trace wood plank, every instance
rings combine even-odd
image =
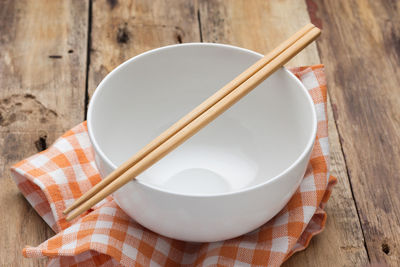
[[[325,1],[318,0],[308,2],[312,6],[314,19],[321,22],[325,33],[318,43],[321,57],[327,66],[331,98],[337,114],[336,119],[352,187],[363,229],[367,247],[371,262],[381,262],[393,266],[398,266],[400,257],[400,164],[400,134],[400,93],[399,86],[400,52],[399,48],[400,32],[400,6],[398,1]]]
[[[227,43],[251,49],[262,53],[266,53],[297,30],[302,25],[310,21],[305,3],[301,1],[251,1],[239,0],[228,4],[224,1],[200,1],[200,19],[204,41]],[[360,225],[358,220],[355,206],[352,197],[343,157],[330,106],[329,107],[329,128],[332,170],[339,180],[339,183],[333,192],[332,198],[329,202],[327,209],[328,215],[328,221],[325,231],[312,240],[309,249],[291,256],[293,257],[284,266],[331,266],[332,262],[337,266],[352,266],[366,263],[368,259],[363,243]],[[308,65],[320,63],[317,48],[313,44],[291,61],[289,65]]]
[[[256,0],[250,1],[236,0],[232,2],[226,3],[226,1],[206,1],[200,0],[200,19],[202,27],[203,42],[212,42],[225,43],[241,47],[247,48],[260,53],[265,53],[274,48],[300,28],[310,22],[307,12],[306,5],[301,1],[293,1],[287,0],[274,3],[277,1],[268,1]],[[312,43],[287,64],[287,66],[297,66],[307,64],[319,64],[319,58],[315,43]]]
[[[141,0],[119,1],[99,1],[97,0],[93,2],[93,13],[92,28],[89,79],[89,95],[91,96],[97,86],[107,73],[126,60],[136,55],[148,50],[167,45],[186,42],[196,42],[200,41],[200,37],[197,16],[197,6],[195,1],[180,0],[166,1],[161,0],[151,1]]]
[[[0,248],[0,266],[43,266],[46,260],[24,259],[20,251],[26,245],[38,245],[54,234],[51,230],[32,208],[19,192],[10,176],[9,169],[10,165],[30,155],[42,150],[65,130],[84,119],[84,100],[85,92],[88,6],[86,1],[49,1],[8,0],[0,2],[0,148],[0,215]]]

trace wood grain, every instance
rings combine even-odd
[[[391,266],[398,266],[400,257],[400,164],[400,137],[399,133],[400,125],[400,73],[400,6],[398,1],[317,1],[308,3],[313,7],[313,17],[321,22],[325,33],[318,44],[322,60],[326,63],[332,103],[336,110],[336,119],[354,195],[357,205],[371,262],[385,262]]]
[[[200,20],[202,27],[203,42],[210,42],[225,43],[241,47],[248,48],[254,51],[264,54],[268,52],[300,28],[310,22],[307,12],[306,6],[303,1],[293,1],[289,0],[281,1],[268,1],[256,0],[248,1],[238,0],[227,3],[222,0],[217,1],[213,0],[209,1],[204,1],[200,0]],[[319,59],[315,43],[313,43],[288,63],[287,66],[297,66],[307,64],[315,64],[319,62]]]
[[[26,245],[38,245],[54,234],[41,218],[36,213],[20,193],[11,178],[9,171],[10,165],[32,154],[44,149],[58,137],[62,132],[83,120],[85,91],[88,6],[86,1],[17,1],[9,0],[0,2],[0,145],[0,215],[0,266],[43,266],[46,260],[24,259],[20,250]]]
[[[251,1],[250,5],[244,4],[249,2],[243,0],[228,4],[224,1],[200,1],[200,19],[204,41],[227,43],[255,50],[261,53],[265,53],[274,47],[276,43],[290,35],[298,26],[309,22],[306,4],[300,1]],[[358,266],[368,261],[355,206],[352,197],[342,153],[334,121],[329,122],[329,130],[332,168],[339,181],[339,183],[333,192],[332,199],[327,203],[328,221],[324,232],[312,239],[309,249],[294,255],[284,266]],[[291,65],[308,65],[320,63],[316,47],[311,46],[292,60]],[[332,119],[332,111],[329,107],[329,118]],[[274,16],[269,16],[265,14],[274,14]],[[248,29],[252,29],[250,35]]]
[[[101,1],[97,0],[93,2],[93,11],[89,79],[89,95],[91,96],[97,86],[104,77],[108,73],[124,61],[136,55],[148,50],[167,45],[185,42],[193,42],[200,41],[200,37],[197,16],[197,6],[195,1],[179,0],[165,1],[161,0],[151,1],[141,0],[119,1]]]

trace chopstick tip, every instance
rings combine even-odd
[[[71,211],[71,207],[66,208],[62,213],[65,215],[67,214]]]
[[[72,220],[76,217],[75,215],[71,214],[66,217],[66,221],[70,222]]]
[[[321,33],[321,29],[318,28],[318,27],[314,27],[316,28],[312,29],[312,31],[315,31],[317,35],[317,38]]]

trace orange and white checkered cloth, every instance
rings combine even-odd
[[[278,266],[295,252],[305,249],[312,237],[323,230],[327,215],[323,209],[329,197],[336,179],[329,175],[329,151],[326,108],[327,99],[326,84],[322,64],[317,66],[293,68],[292,72],[301,80],[308,90],[314,101],[318,119],[318,128],[316,141],[306,173],[300,186],[288,204],[271,220],[257,230],[234,239],[211,243],[192,243],[174,240],[157,234],[143,227],[125,214],[110,197],[100,203],[88,212],[70,223],[65,220],[62,211],[101,179],[95,164],[91,144],[88,137],[86,123],[82,123],[64,134],[48,149],[18,163],[12,167],[12,175],[21,192],[38,213],[57,234],[37,247],[25,247],[22,254],[27,257],[50,257],[49,266],[214,266],[218,265],[231,266]]]

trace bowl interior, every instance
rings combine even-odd
[[[235,191],[264,182],[278,175],[291,166],[305,150],[313,137],[315,124],[313,107],[307,93],[297,80],[286,69],[280,69],[217,119],[138,177],[139,182],[171,192],[194,195],[208,195]],[[191,110],[260,58],[259,54],[246,50],[228,46],[205,44],[188,44],[168,47],[151,51],[128,61],[108,75],[98,88],[90,104],[88,122],[92,138],[106,161],[115,166],[119,165]]]

